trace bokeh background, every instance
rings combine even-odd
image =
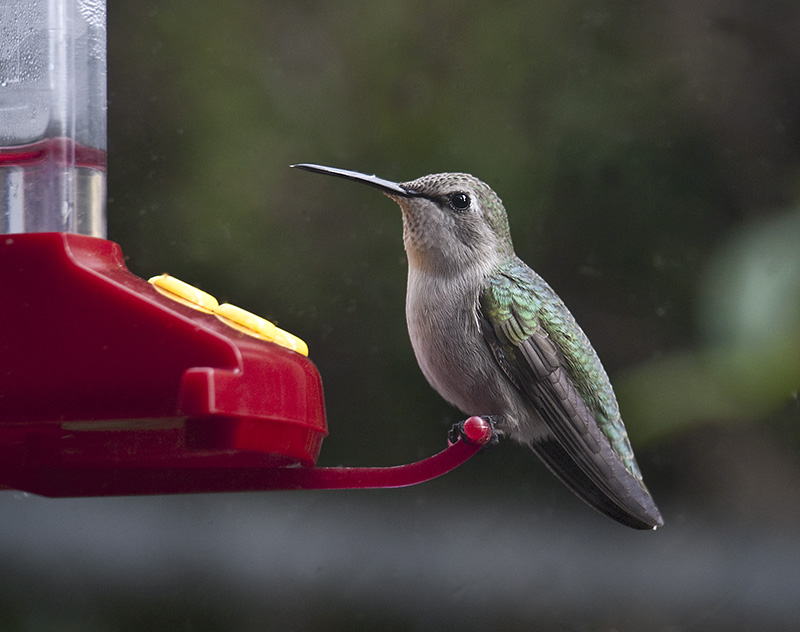
[[[583,507],[525,448],[505,444],[426,486],[394,491],[270,493],[94,500],[47,500],[11,491],[0,494],[0,629],[11,630],[795,630],[800,624],[800,84],[800,5],[794,0],[677,0],[667,3],[617,0],[294,2],[258,0],[109,1],[109,237],[121,244],[131,270],[145,278],[165,271],[270,319],[306,340],[325,384],[330,431],[319,464],[386,465],[413,461],[438,451],[458,414],[429,388],[415,364],[404,322],[405,264],[399,209],[373,189],[289,169],[294,162],[313,162],[368,172],[401,181],[438,171],[468,171],[488,182],[506,202],[517,253],[553,285],[588,333],[611,375],[640,465],[667,523],[656,533],[633,532]]]

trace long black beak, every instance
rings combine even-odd
[[[290,166],[296,168],[312,172],[326,174],[354,181],[361,182],[390,194],[405,197],[414,197],[422,195],[419,192],[405,188],[397,183],[386,180],[373,175],[368,175],[358,172],[336,168],[312,164],[301,163]]]

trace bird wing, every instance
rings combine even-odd
[[[642,480],[626,435],[608,378],[588,340],[552,289],[521,261],[518,268],[495,276],[481,294],[479,318],[485,339],[506,376],[533,404],[549,431],[547,438],[533,442],[531,447],[557,476],[582,499],[597,510],[629,526],[644,529],[657,527],[664,523]]]

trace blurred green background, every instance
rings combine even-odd
[[[426,384],[415,363],[403,320],[406,267],[398,208],[374,190],[288,168],[294,162],[317,162],[406,181],[434,171],[469,171],[489,183],[506,203],[517,253],[553,285],[589,335],[611,376],[640,466],[667,522],[657,533],[632,533],[581,506],[524,448],[505,444],[441,480],[412,490],[55,502],[5,493],[2,562],[19,579],[0,601],[3,629],[333,630],[337,629],[788,630],[800,627],[800,407],[800,10],[795,0],[678,0],[668,3],[603,0],[471,3],[439,0],[365,2],[152,0],[111,2],[109,7],[109,238],[121,244],[131,270],[145,278],[165,271],[267,318],[305,339],[323,377],[330,430],[319,464],[378,465],[413,461],[441,449],[448,426],[461,417]],[[37,552],[37,541],[58,542],[48,557]]]

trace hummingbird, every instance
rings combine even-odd
[[[296,168],[357,181],[379,189],[400,206],[403,222],[403,239],[408,261],[406,318],[414,354],[427,381],[444,399],[468,415],[477,415],[489,420],[498,433],[529,447],[563,483],[591,507],[627,526],[638,529],[656,529],[664,522],[641,476],[608,375],[589,340],[556,292],[515,254],[505,207],[496,193],[482,181],[466,173],[441,173],[398,184],[369,174],[312,164],[295,164]]]

